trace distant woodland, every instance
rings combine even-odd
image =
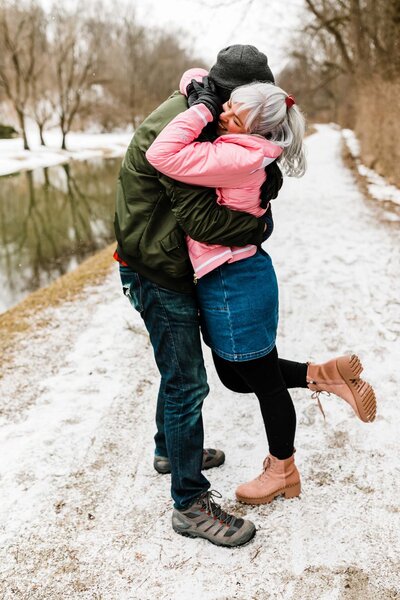
[[[291,64],[280,76],[279,82],[290,89],[294,89],[299,102],[305,110],[310,120],[333,121],[355,130],[361,145],[363,163],[388,178],[391,182],[400,186],[400,91],[400,0],[303,0],[307,11],[307,23],[296,39],[292,40]]]
[[[110,9],[100,2],[89,4],[82,2],[76,12],[69,10],[60,2],[54,2],[51,12],[45,12],[38,1],[0,0],[0,122],[16,127],[24,140],[24,148],[29,147],[26,131],[27,118],[33,119],[37,124],[44,144],[43,133],[47,127],[58,125],[62,132],[62,148],[66,147],[66,136],[71,129],[85,127],[95,122],[104,132],[132,123],[136,125],[177,87],[181,73],[192,65],[194,61],[202,67],[203,61],[196,59],[180,46],[177,36],[158,29],[148,28],[138,24],[133,10]]]

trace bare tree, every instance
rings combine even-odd
[[[297,40],[290,45],[296,49],[291,52],[292,61],[281,75],[280,80],[286,83],[294,81],[298,89],[299,99],[310,115],[338,120],[345,126],[354,126],[361,92],[367,82],[378,76],[389,81],[399,79],[400,69],[400,0],[304,0],[311,18]]]
[[[26,131],[26,120],[27,106],[32,93],[32,82],[37,77],[38,71],[42,69],[41,48],[45,34],[45,26],[46,20],[42,9],[34,1],[25,4],[16,0],[8,2],[0,0],[0,86],[4,91],[6,97],[15,111],[23,138],[24,148],[29,149]]]
[[[88,112],[90,103],[93,99],[90,94],[94,86],[102,82],[103,78],[99,77],[98,72],[100,67],[99,60],[99,49],[102,41],[96,36],[97,31],[81,12],[72,14],[59,6],[53,10],[52,29],[51,33],[52,45],[51,60],[50,64],[54,75],[55,88],[54,93],[54,107],[57,113],[62,134],[62,149],[66,149],[66,137],[79,113]]]
[[[181,75],[188,68],[194,66],[205,66],[203,61],[200,59],[189,58],[188,54],[178,41],[183,37],[182,32],[175,32],[161,31],[159,32],[154,32],[147,61],[148,67],[146,70],[147,76],[145,81],[148,94],[154,106],[164,99],[174,90],[177,89]]]
[[[45,127],[54,119],[54,94],[52,82],[50,76],[50,71],[48,68],[44,68],[38,72],[37,76],[33,78],[32,87],[31,100],[29,104],[29,114],[36,123],[38,127],[41,145],[45,146],[44,133]]]
[[[194,65],[204,66],[202,61],[192,57],[179,43],[182,32],[165,32],[139,24],[131,7],[118,13],[100,0],[88,1],[75,12],[68,10],[67,3],[54,2],[49,13],[44,14],[37,4],[38,0],[0,0],[0,92],[15,109],[24,139],[24,147],[29,148],[25,128],[25,120],[28,113],[38,124],[41,143],[44,144],[44,129],[51,122],[59,125],[62,135],[61,147],[65,150],[67,134],[75,126],[85,126],[89,119],[101,124],[104,130],[129,123],[136,125],[158,104],[177,88],[180,76],[185,69]]]
[[[305,0],[306,6],[314,18],[307,30],[313,35],[322,38],[327,35],[338,51],[336,61],[347,73],[362,77],[373,70],[380,70],[390,77],[397,77],[400,60],[400,4],[398,0]]]

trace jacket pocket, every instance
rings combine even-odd
[[[176,229],[173,230],[159,242],[163,248],[165,252],[169,253],[177,249],[183,247],[186,251],[185,241]]]
[[[167,259],[163,265],[165,272],[174,277],[181,277],[187,275],[192,272],[191,264],[189,259],[188,252],[185,240],[184,233],[176,229],[174,229],[160,241],[161,247]]]

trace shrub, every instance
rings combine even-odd
[[[4,125],[0,123],[0,139],[10,139],[18,135],[17,131],[11,126],[5,125]]]

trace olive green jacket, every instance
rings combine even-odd
[[[124,158],[118,180],[114,224],[119,256],[134,270],[163,287],[182,292],[191,292],[193,288],[193,272],[186,249],[185,234],[198,241],[227,246],[243,246],[250,243],[261,245],[265,223],[246,213],[230,210],[217,204],[215,190],[179,183],[156,171],[147,161],[145,153],[160,131],[178,114],[187,109],[186,97],[176,92],[149,115],[136,131]]]

